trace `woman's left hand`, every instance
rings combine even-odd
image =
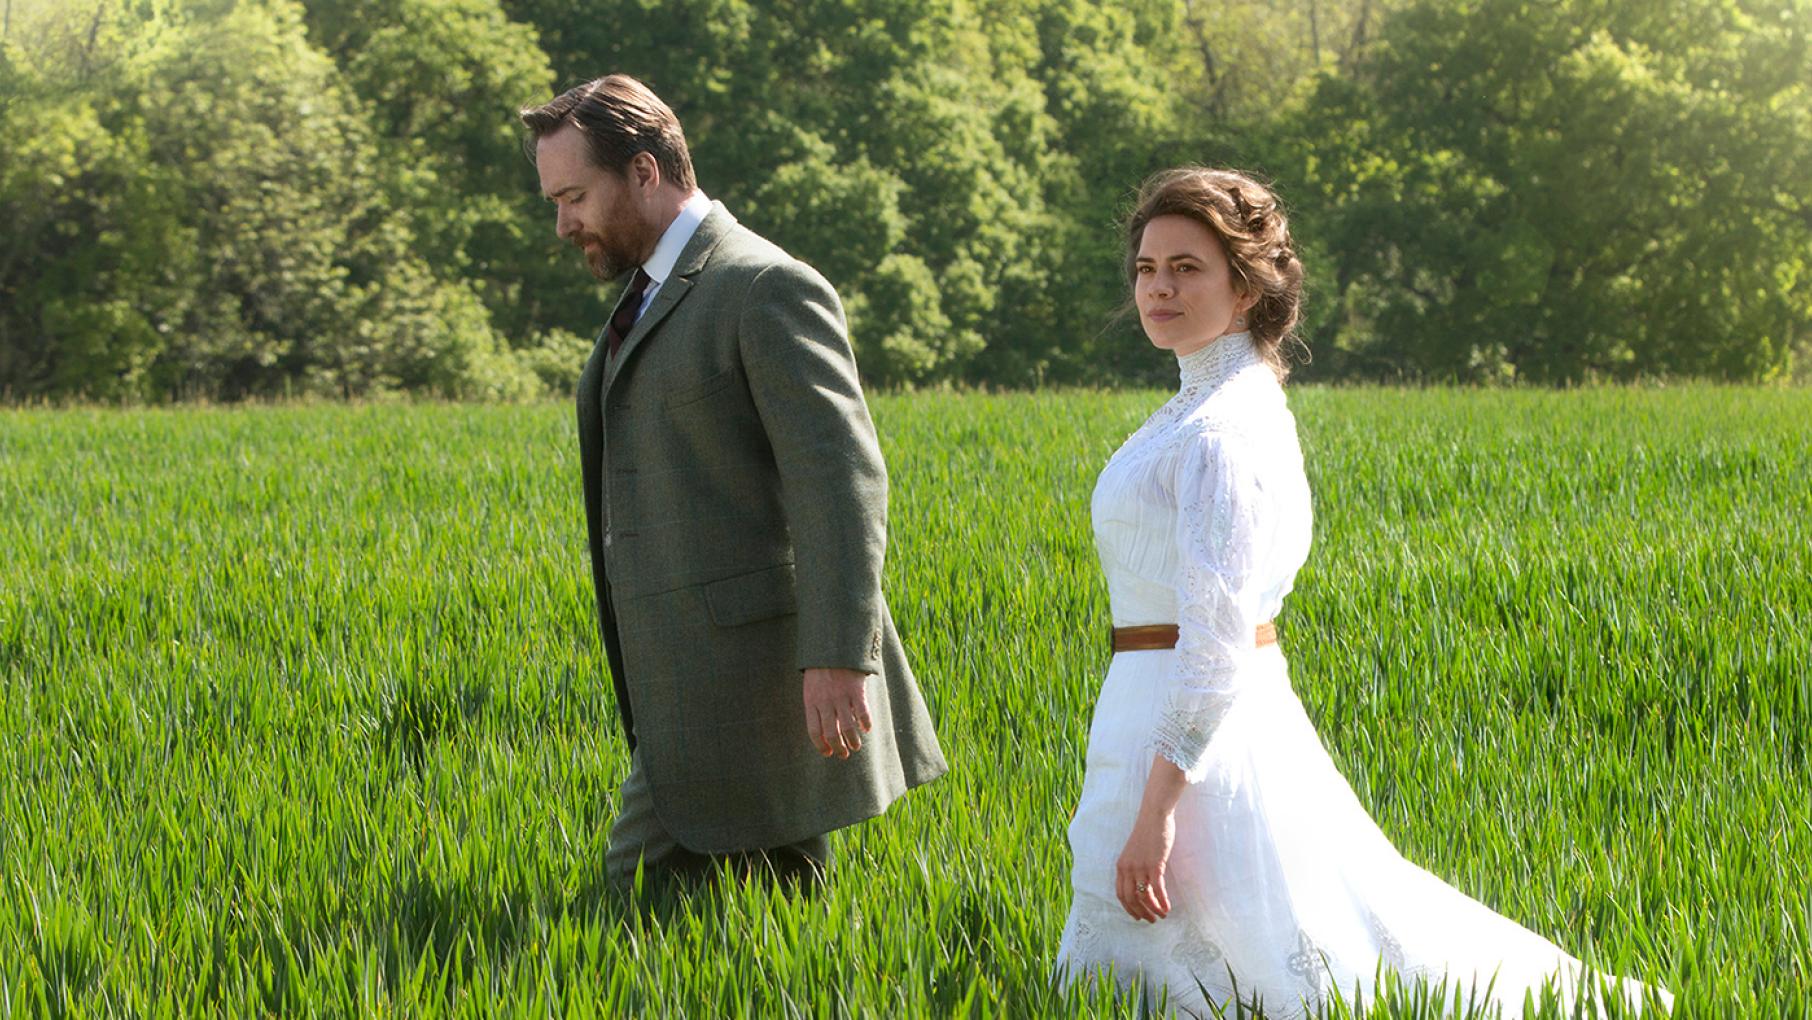
[[[1116,865],[1116,894],[1123,907],[1133,919],[1155,922],[1169,915],[1170,905],[1165,880],[1167,863],[1175,840],[1175,825],[1173,812],[1154,813],[1142,811]]]

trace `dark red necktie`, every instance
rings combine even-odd
[[[607,328],[608,356],[614,359],[622,343],[636,322],[646,288],[651,282],[651,277],[639,266],[634,272],[631,282]]]

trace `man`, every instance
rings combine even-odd
[[[632,879],[638,864],[682,875],[710,871],[723,859],[767,865],[784,877],[817,878],[830,860],[828,832],[880,814],[899,795],[942,774],[947,767],[879,589],[885,542],[886,477],[836,295],[820,275],[747,229],[697,189],[680,122],[658,96],[632,77],[611,74],[524,111],[543,194],[556,205],[557,234],[581,248],[600,280],[632,275],[580,379],[577,398],[585,508],[599,619],[632,761],[607,849],[607,872],[617,883]]]

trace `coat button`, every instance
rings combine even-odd
[[[607,548],[611,547],[612,543],[612,532],[606,531],[603,537],[603,545]]]

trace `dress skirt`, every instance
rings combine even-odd
[[[1091,723],[1082,796],[1069,829],[1074,899],[1062,938],[1057,969],[1069,979],[1107,976],[1184,1015],[1211,1016],[1238,999],[1276,1018],[1309,1015],[1338,995],[1349,1004],[1374,1001],[1377,976],[1392,970],[1405,985],[1446,983],[1448,1003],[1456,985],[1468,991],[1461,999],[1500,1005],[1506,1016],[1521,1016],[1526,993],[1539,1003],[1546,986],[1566,1005],[1576,999],[1585,968],[1553,943],[1495,912],[1403,858],[1374,823],[1328,755],[1290,686],[1285,656],[1273,645],[1252,651],[1240,668],[1239,693],[1210,738],[1206,778],[1188,787],[1175,810],[1176,839],[1165,877],[1172,912],[1155,925],[1128,917],[1115,896],[1115,866],[1136,818],[1153,760],[1151,741],[1163,709],[1175,650],[1127,652],[1114,655]],[[1636,982],[1605,979],[1607,994],[1638,1005],[1649,992]]]

